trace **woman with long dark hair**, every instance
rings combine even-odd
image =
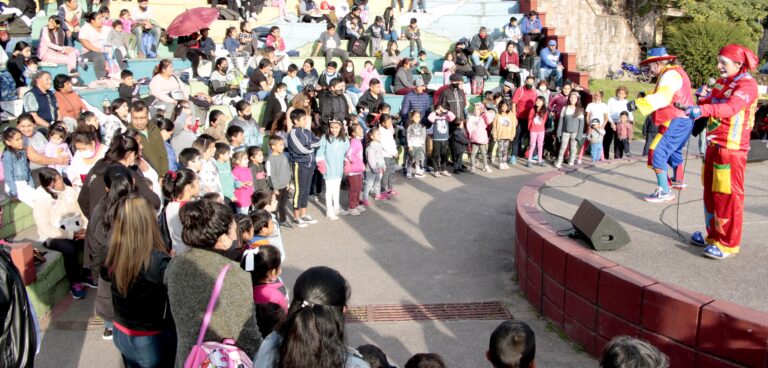
[[[291,367],[296,368],[360,368],[369,366],[356,351],[346,346],[345,329],[345,314],[351,291],[347,282],[341,274],[333,269],[321,266],[308,269],[299,276],[293,288],[293,296],[285,321],[276,328],[263,342],[254,361],[254,367],[275,368]]]
[[[62,177],[54,168],[42,168],[38,173],[40,185],[35,191],[35,200],[32,205],[33,213],[40,241],[45,242],[47,248],[58,251],[62,254],[64,261],[66,274],[70,284],[70,293],[74,299],[80,299],[85,297],[85,286],[96,287],[89,272],[84,272],[79,260],[79,251],[83,249],[86,230],[86,220],[77,204],[77,193],[72,187],[66,186]]]
[[[86,217],[90,219],[94,208],[101,198],[105,197],[107,191],[104,179],[104,175],[108,167],[114,164],[118,164],[131,168],[138,164],[137,160],[140,156],[140,144],[134,137],[124,134],[118,134],[113,138],[112,142],[103,159],[99,160],[89,172],[87,176],[78,198],[78,202],[83,213]],[[156,209],[160,207],[160,199],[158,195],[153,192],[151,185],[144,177],[141,171],[133,169],[130,171],[136,186],[136,190]]]
[[[97,296],[95,308],[96,312],[104,321],[104,330],[102,338],[106,340],[112,339],[114,311],[112,306],[111,279],[107,267],[104,266],[110,245],[114,217],[121,199],[135,192],[135,180],[131,170],[120,164],[111,164],[105,171],[103,178],[106,192],[93,209],[92,220],[87,229],[84,256],[84,264],[92,270],[93,277],[98,279]]]
[[[177,359],[176,366],[181,368],[197,339],[204,313],[216,280],[225,265],[230,267],[225,276],[221,292],[210,322],[204,341],[221,341],[226,338],[234,339],[239,347],[250,356],[254,355],[262,340],[257,321],[253,298],[250,275],[241,269],[238,264],[225,256],[225,252],[238,244],[238,230],[234,215],[229,207],[221,203],[205,200],[187,202],[178,213],[183,227],[182,241],[190,247],[188,251],[177,255],[168,267],[165,277],[170,303],[170,309],[175,319],[178,339]]]
[[[165,272],[171,259],[165,248],[158,229],[154,210],[145,199],[135,194],[130,194],[120,200],[115,216],[110,248],[106,260],[112,279],[111,291],[114,310],[114,343],[120,352],[127,367],[167,367],[172,365],[175,359],[176,336],[172,317],[168,309],[168,295],[164,280]]]
[[[9,56],[6,66],[7,70],[13,78],[17,89],[28,86],[25,78],[24,73],[26,69],[26,60],[31,57],[31,47],[26,41],[20,41],[15,44],[13,52]]]

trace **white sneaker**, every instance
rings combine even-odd
[[[338,220],[338,217],[336,215],[330,214],[332,215],[328,215],[327,218],[332,221]]]
[[[484,171],[487,173],[491,173],[493,172],[490,167],[485,167]]]
[[[352,216],[358,216],[362,213],[356,209],[352,209],[348,211],[348,214]]]
[[[305,228],[309,225],[300,217],[293,220],[294,226],[301,228]]]
[[[346,216],[349,214],[348,211],[344,210],[340,208],[339,207],[336,211],[336,213],[337,215]]]
[[[317,222],[318,221],[314,219],[308,214],[300,218],[306,223],[309,224],[316,224]]]
[[[360,213],[365,212],[366,210],[365,206],[361,204],[357,207],[353,209],[356,210]]]

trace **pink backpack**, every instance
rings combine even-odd
[[[184,363],[184,368],[252,368],[253,364],[248,355],[236,346],[234,339],[226,339],[221,342],[204,342],[202,341],[206,333],[222,287],[225,276],[231,265],[227,264],[222,268],[215,285],[207,307],[196,344],[190,352]]]

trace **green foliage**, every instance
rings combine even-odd
[[[677,55],[694,85],[699,85],[710,78],[719,75],[716,59],[720,48],[731,43],[738,43],[754,49],[756,44],[749,27],[744,24],[734,23],[723,21],[692,21],[690,22],[680,22],[670,25],[666,32],[664,42],[670,54]]]
[[[701,22],[710,21],[722,21],[731,24],[737,23],[747,25],[751,30],[755,38],[762,33],[762,27],[759,22],[768,15],[768,1],[760,0],[674,0],[685,13],[695,21]]]
[[[638,13],[642,16],[650,12],[655,11],[662,13],[667,9],[671,8],[681,10],[686,16],[687,20],[691,20],[700,22],[709,21],[718,21],[747,25],[750,29],[753,37],[756,38],[762,33],[762,27],[759,22],[768,15],[768,1],[762,0],[638,0],[636,5]]]

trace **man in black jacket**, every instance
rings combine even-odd
[[[448,106],[448,110],[452,112],[456,117],[456,122],[463,120],[465,116],[464,112],[467,104],[467,99],[463,87],[463,79],[459,74],[455,73],[450,76],[451,85],[442,92],[438,101],[437,105]],[[451,124],[452,132],[455,124]]]
[[[370,81],[369,85],[369,89],[361,96],[358,102],[365,102],[367,105],[370,111],[374,112],[377,111],[378,107],[385,102],[384,99],[383,87],[379,79],[374,78]]]
[[[320,100],[320,106],[321,122],[328,125],[330,121],[339,121],[343,122],[349,110],[349,107],[346,99],[344,96],[344,85],[340,78],[334,78],[329,85],[329,90],[323,94]]]

